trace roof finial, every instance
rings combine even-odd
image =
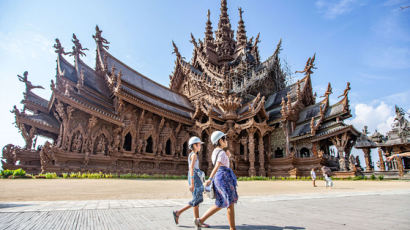
[[[26,87],[26,92],[28,92],[32,90],[33,89],[37,88],[44,89],[42,86],[34,86],[28,79],[28,71],[25,71],[23,74],[23,76],[17,75],[19,80],[20,81],[24,83],[25,83]]]
[[[331,84],[329,81],[326,91],[323,96],[320,97],[325,97],[327,99],[330,97],[328,96],[332,93],[332,89]]]
[[[72,42],[74,43],[73,50],[74,51],[70,52],[70,56],[74,56],[78,55],[85,56],[87,55],[82,51],[88,50],[88,48],[83,48],[80,42],[77,38],[75,34],[73,32],[73,37]]]
[[[174,49],[173,54],[174,52],[179,60],[181,58],[181,54],[180,54],[178,49],[175,43],[174,42],[173,40],[172,43]]]
[[[304,74],[311,76],[309,75],[313,73],[312,69],[316,69],[314,62],[315,60],[315,53],[312,58],[309,57],[306,63],[304,70],[300,71],[296,71],[295,73],[306,73]]]
[[[190,42],[196,47],[197,47],[197,43],[195,38],[193,34],[191,32],[191,38]]]
[[[260,32],[259,32],[256,37],[254,42],[253,47],[256,47],[257,45],[260,41],[259,36],[260,38]]]
[[[347,97],[348,96],[348,92],[349,92],[351,88],[350,87],[350,82],[347,82],[347,85],[342,95],[338,96],[338,98],[343,97]]]
[[[107,45],[103,45],[106,44],[110,44],[106,39],[101,36],[102,30],[99,29],[98,25],[96,25],[96,34],[92,36],[98,45],[102,46],[104,48],[109,49],[109,46]]]
[[[275,50],[274,55],[276,58],[277,58],[279,54],[282,49],[281,46],[282,48],[282,38],[281,38],[278,43]]]
[[[55,48],[55,52],[60,55],[63,54],[65,54],[63,55],[69,54],[65,52],[64,49],[61,44],[58,38],[56,38],[55,41],[56,43],[52,46]]]

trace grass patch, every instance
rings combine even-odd
[[[22,169],[20,168],[15,170],[11,170],[5,169],[7,170],[1,170],[0,173],[0,177],[3,178],[13,178],[11,179],[20,178],[29,178],[26,174],[26,172]]]

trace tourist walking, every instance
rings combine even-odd
[[[313,187],[317,187],[315,184],[316,179],[316,175],[315,170],[316,169],[312,168],[310,174],[311,172],[311,176],[313,183]]]
[[[235,220],[234,205],[238,199],[238,195],[236,189],[237,183],[237,179],[235,175],[230,167],[230,163],[229,158],[232,154],[228,151],[224,151],[223,149],[228,147],[228,143],[226,138],[226,134],[220,131],[214,131],[211,136],[211,141],[215,148],[212,154],[212,162],[214,166],[209,178],[206,182],[206,186],[211,185],[214,191],[215,197],[215,204],[209,209],[206,212],[201,218],[195,218],[195,224],[197,229],[201,229],[202,224],[211,216],[223,208],[227,208],[227,212],[228,220],[230,226],[230,230],[235,230]]]
[[[199,164],[198,155],[201,148],[202,141],[198,137],[194,136],[189,139],[188,146],[189,149],[193,151],[188,155],[188,164],[189,168],[188,175],[188,181],[189,189],[192,193],[193,199],[189,202],[187,206],[183,207],[182,209],[173,211],[173,215],[175,224],[179,224],[179,216],[185,211],[192,207],[194,212],[194,217],[195,219],[199,218],[199,204],[203,202],[203,196],[204,188],[203,184],[205,177],[204,172],[199,169]],[[209,227],[209,225],[202,223],[204,224],[200,224],[200,227]]]
[[[325,180],[326,182],[326,188],[329,188],[333,187],[333,182],[330,176],[330,169],[326,168],[328,167],[323,166],[322,168],[322,172]]]

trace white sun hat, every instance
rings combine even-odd
[[[223,137],[224,136],[225,136],[227,135],[220,131],[214,131],[211,135],[211,140],[212,144],[216,145],[214,144],[218,143],[219,139]]]
[[[190,138],[188,142],[188,146],[192,146],[194,144],[199,143],[203,144],[205,143],[201,141],[199,137],[195,136],[194,136]]]

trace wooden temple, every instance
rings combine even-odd
[[[326,166],[341,174],[354,175],[359,167],[352,163],[350,152],[360,134],[354,127],[343,122],[351,116],[348,95],[350,88],[349,82],[338,103],[330,104],[329,99],[332,89],[330,82],[324,95],[318,98],[313,92],[311,79],[315,65],[315,55],[308,59],[302,73],[303,77],[294,84],[287,84],[287,76],[283,70],[280,59],[281,39],[271,57],[260,61],[259,49],[260,35],[248,39],[243,18],[243,10],[239,9],[240,20],[235,34],[231,26],[226,0],[222,0],[218,25],[214,32],[208,9],[204,39],[197,39],[191,34],[193,49],[192,59],[188,62],[182,56],[174,42],[172,43],[176,57],[174,70],[170,77],[169,87],[164,87],[130,67],[108,52],[109,42],[102,37],[102,32],[97,25],[94,37],[96,44],[96,55],[95,68],[91,68],[81,59],[87,49],[83,48],[78,38],[73,34],[73,50],[66,53],[57,38],[54,46],[57,56],[56,80],[51,80],[52,95],[48,101],[33,93],[34,85],[29,81],[27,72],[19,79],[26,84],[22,110],[14,108],[16,124],[26,143],[23,148],[10,144],[3,148],[3,168],[22,168],[29,172],[68,172],[87,171],[94,172],[168,174],[185,175],[187,170],[187,141],[191,135],[199,136],[205,143],[200,159],[200,167],[209,173],[212,168],[211,161],[212,145],[209,137],[214,130],[226,132],[230,150],[233,154],[231,166],[238,176],[308,176],[311,169]],[[51,141],[36,149],[32,148],[37,135],[47,137]],[[67,55],[74,60],[74,66],[67,61]]]

